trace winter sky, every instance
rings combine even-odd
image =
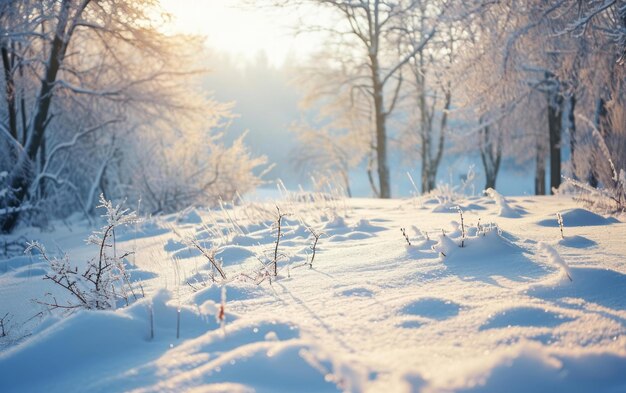
[[[265,52],[271,64],[278,66],[282,65],[287,58],[303,58],[314,50],[320,43],[319,36],[305,35],[294,36],[293,26],[298,25],[299,16],[295,14],[293,9],[283,10],[270,9],[262,4],[270,5],[269,0],[253,2],[248,0],[161,0],[162,5],[173,17],[171,28],[176,32],[199,34],[207,37],[206,45],[219,51],[242,57],[246,60],[252,60],[261,52]],[[305,10],[302,15],[307,15]]]

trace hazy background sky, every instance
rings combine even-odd
[[[172,23],[173,30],[206,36],[208,46],[218,51],[227,53],[247,61],[255,60],[259,52],[265,52],[270,65],[281,67],[287,59],[304,59],[322,44],[322,39],[316,34],[301,34],[295,37],[293,27],[298,25],[299,18],[306,17],[306,11],[296,15],[292,10],[280,10],[270,6],[270,1],[266,0],[257,1],[243,0],[161,0],[162,7],[174,16]],[[316,10],[316,17],[320,17],[319,10]]]

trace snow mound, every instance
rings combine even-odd
[[[190,365],[191,371],[181,372],[177,375],[172,375],[169,364],[157,365],[156,373],[164,374],[168,377],[166,381],[141,389],[140,392],[191,391],[211,391],[212,385],[223,386],[232,386],[230,381],[241,381],[234,385],[244,391],[288,393],[297,391],[316,392],[340,392],[341,390],[333,383],[332,374],[325,374],[305,359],[301,354],[309,352],[309,347],[296,340],[278,343],[262,342],[245,345],[226,354],[207,361]],[[158,381],[156,376],[150,379]]]
[[[439,243],[434,246],[434,250],[446,254],[441,258],[449,272],[457,275],[464,279],[475,279],[496,284],[493,277],[503,277],[515,281],[523,281],[529,278],[534,278],[546,273],[545,268],[531,261],[525,253],[524,249],[506,239],[506,233],[499,234],[495,229],[464,240],[464,247],[460,247],[461,239],[452,239],[447,236],[440,236]]]
[[[180,351],[188,353],[223,353],[234,350],[241,346],[266,341],[286,341],[300,338],[300,330],[297,326],[278,320],[254,320],[252,321],[239,321],[227,326],[227,339],[224,338],[223,332],[217,330],[209,332],[202,336],[192,342],[186,343],[181,346]]]
[[[337,288],[336,294],[337,296],[352,297],[361,297],[366,298],[373,297],[375,293],[374,289],[369,287],[363,286],[351,286],[347,287]]]
[[[432,214],[433,213],[456,213],[456,209],[458,205],[459,204],[448,201],[445,201],[443,202],[438,202],[438,204],[431,209]]]
[[[197,292],[191,297],[191,302],[199,305],[210,300],[216,303],[221,303],[221,286],[213,285]],[[227,302],[234,301],[238,301],[250,299],[258,296],[258,292],[257,287],[251,288],[243,288],[230,285],[226,287],[226,298]]]
[[[560,314],[547,310],[535,307],[515,307],[502,310],[490,316],[484,324],[480,326],[479,330],[483,330],[501,328],[508,328],[512,326],[525,327],[555,327],[572,320],[572,319]]]
[[[133,368],[101,384],[102,388],[120,385],[126,390],[134,386],[138,392],[187,391],[219,391],[293,392],[297,391],[320,392],[339,392],[342,388],[359,390],[358,385],[360,376],[338,359],[327,356],[315,346],[301,339],[299,329],[287,323],[276,321],[256,320],[246,322],[238,321],[228,326],[225,337],[221,331],[212,331],[173,348],[157,359],[139,367]]]
[[[501,217],[510,218],[518,218],[521,216],[519,210],[515,209],[509,205],[508,201],[500,194],[492,188],[488,188],[483,192],[494,200],[499,209],[498,215]]]
[[[13,275],[13,277],[20,278],[40,277],[45,275],[49,272],[45,269],[46,268],[42,266],[40,267],[27,267],[17,270]]]
[[[231,243],[235,245],[244,246],[251,246],[268,243],[270,241],[259,236],[241,235],[237,235],[232,238]]]
[[[582,208],[577,208],[573,209],[567,210],[561,214],[563,218],[564,227],[600,226],[619,222],[614,218],[607,218]],[[548,227],[558,227],[559,225],[556,216],[547,218],[537,222],[537,225]]]
[[[173,239],[169,239],[163,247],[164,250],[168,252],[174,252],[182,249],[186,247],[182,242]]]
[[[385,230],[386,228],[384,227],[371,224],[369,220],[365,219],[361,219],[358,223],[353,226],[353,229],[356,231],[372,233],[373,232],[377,232]]]
[[[340,233],[344,233],[350,231],[350,229],[342,216],[334,216],[332,219],[325,223],[324,223],[322,232],[323,232],[329,235]]]
[[[156,236],[168,233],[172,231],[168,228],[164,227],[155,219],[150,219],[135,225],[131,225],[124,227],[118,227],[116,230],[116,241],[126,241],[130,240]]]
[[[577,236],[567,236],[563,239],[560,239],[558,243],[560,245],[571,248],[587,248],[597,246],[596,242],[590,239],[583,236],[575,235]]]
[[[346,223],[343,217],[339,216],[336,215],[330,220],[325,224],[325,228],[329,229],[330,228],[341,228],[346,227]]]
[[[21,256],[18,256],[4,260],[0,260],[0,274],[7,273],[8,271],[18,269],[27,266],[38,264],[40,263],[37,258],[34,258],[30,255],[25,255]]]
[[[554,301],[565,298],[581,298],[588,302],[599,304],[606,307],[618,310],[626,310],[626,299],[623,294],[626,288],[626,275],[616,271],[608,269],[570,267],[569,269],[572,281],[562,276],[552,279],[548,282],[535,285],[528,290],[526,294],[547,300]]]
[[[222,260],[223,266],[228,266],[235,265],[243,261],[248,258],[254,257],[255,253],[249,249],[241,246],[235,245],[229,245],[221,248],[215,255]]]
[[[365,232],[355,231],[356,232],[351,232],[344,235],[337,234],[330,237],[328,239],[329,242],[341,242],[351,240],[363,240],[372,237],[373,235],[369,233]]]
[[[129,274],[131,283],[132,282],[143,281],[153,279],[159,276],[158,275],[158,274],[148,271],[136,268],[130,268],[132,269],[127,269],[127,273]]]
[[[476,362],[473,369],[460,370],[454,381],[450,381],[449,386],[438,391],[497,393],[562,392],[578,393],[597,392],[623,392],[626,388],[623,373],[626,368],[626,353],[619,353],[592,351],[572,351],[564,353],[553,353],[536,343],[524,343],[514,348],[497,352],[481,362]]]
[[[172,258],[177,259],[187,259],[197,257],[203,255],[202,251],[197,248],[198,247],[192,246],[186,246],[171,253]],[[198,244],[203,248],[208,250],[213,247],[213,243],[209,241],[199,241]]]
[[[144,299],[127,308],[116,311],[80,311],[67,318],[62,319],[23,342],[0,355],[0,367],[3,371],[3,376],[0,380],[0,391],[50,391],[50,387],[55,387],[56,391],[67,391],[68,387],[62,385],[78,378],[97,380],[100,373],[105,373],[110,367],[123,369],[125,362],[142,359],[168,347],[176,338],[177,307],[169,304],[171,299],[169,292],[160,289],[152,299]],[[180,330],[182,338],[192,338],[218,327],[215,319],[200,315],[191,308],[180,307]],[[153,312],[154,339],[150,340],[150,307]],[[31,376],[35,369],[37,378]]]
[[[57,378],[61,379],[70,372],[77,372],[87,363],[93,362],[96,358],[101,362],[131,350],[142,348],[147,349],[149,327],[147,323],[124,314],[110,311],[83,311],[61,321],[21,344],[0,355],[0,367],[3,371],[3,376],[0,380],[0,391],[33,391],[48,391],[45,387]],[[32,377],[32,370],[36,370],[37,379]],[[43,381],[39,385],[36,381]]]
[[[417,316],[440,321],[457,316],[461,308],[462,307],[458,304],[449,300],[435,298],[422,298],[404,305],[401,309],[401,313],[408,315]]]
[[[182,224],[200,224],[202,223],[202,219],[200,215],[196,209],[195,208],[191,208],[181,212],[181,214],[176,218],[177,223]]]

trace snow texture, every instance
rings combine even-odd
[[[383,392],[626,392],[626,244],[626,224],[577,208],[574,201],[561,197],[502,197],[493,192],[490,198],[444,201],[296,198],[251,202],[218,210],[192,209],[180,214],[154,218],[119,234],[118,251],[134,250],[124,263],[138,300],[116,310],[40,313],[42,307],[31,301],[49,293],[61,301],[68,295],[44,277],[51,269],[35,255],[0,261],[0,317],[9,312],[8,335],[0,339],[0,392]],[[87,261],[94,251],[82,242],[89,232],[83,225],[59,226],[55,232],[45,234],[28,228],[19,234],[68,253],[73,261]],[[228,280],[221,281],[201,252],[190,247],[186,239],[194,237],[221,260]],[[259,280],[257,275],[273,258],[277,240],[278,276]],[[281,239],[277,239],[276,204],[287,214],[281,223]],[[565,228],[563,240],[554,214],[562,211]],[[457,210],[442,205],[462,206],[464,239]],[[312,267],[313,232],[320,234]],[[399,228],[407,228],[409,247]]]

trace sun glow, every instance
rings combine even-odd
[[[255,58],[264,51],[272,65],[281,66],[288,59],[302,59],[315,50],[320,44],[319,38],[311,35],[301,35],[295,37],[293,28],[298,22],[298,16],[294,15],[293,10],[273,9],[267,7],[268,2],[258,2],[267,6],[253,6],[249,0],[161,0],[162,7],[173,16],[171,27],[172,31],[176,32],[206,36],[206,43],[208,47],[250,60]]]

